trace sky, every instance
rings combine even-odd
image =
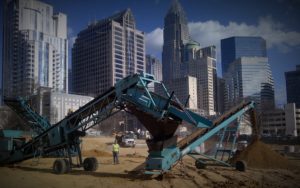
[[[268,56],[275,83],[275,98],[277,106],[281,106],[286,103],[286,96],[284,72],[295,70],[296,65],[300,63],[300,0],[212,0],[208,1],[198,0],[179,0],[179,1],[186,13],[191,37],[200,43],[202,47],[213,45],[217,47],[218,76],[221,76],[220,40],[232,36],[260,36],[267,40]],[[52,5],[55,12],[60,12],[65,13],[68,17],[69,58],[69,66],[71,63],[71,55],[70,50],[79,32],[87,27],[88,23],[93,21],[102,19],[127,8],[131,9],[135,18],[137,29],[145,32],[146,40],[146,52],[155,56],[161,60],[163,40],[163,30],[164,18],[171,4],[172,0],[41,0]],[[2,27],[3,15],[3,10],[1,5],[0,9],[1,13],[0,18]],[[2,48],[2,29],[1,30],[1,50]],[[0,54],[2,58],[2,49]]]

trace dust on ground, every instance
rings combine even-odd
[[[289,169],[282,169],[248,168],[246,172],[241,172],[229,167],[208,167],[205,169],[197,169],[194,165],[194,160],[188,157],[184,157],[181,164],[179,164],[161,179],[159,176],[147,176],[142,173],[143,165],[146,158],[148,149],[144,142],[140,140],[135,148],[121,148],[120,153],[120,165],[112,165],[111,146],[113,139],[108,137],[96,138],[84,138],[82,148],[84,157],[92,156],[96,156],[99,162],[99,169],[95,172],[87,172],[82,169],[73,169],[69,174],[57,175],[52,173],[52,165],[55,159],[53,158],[41,158],[38,163],[34,160],[28,160],[18,164],[13,167],[0,167],[0,188],[16,188],[14,187],[30,188],[40,187],[45,188],[53,188],[68,187],[77,188],[84,187],[88,188],[105,187],[120,187],[125,188],[146,187],[181,187],[255,187],[300,187],[300,159],[288,160],[297,168]]]

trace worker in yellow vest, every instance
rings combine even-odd
[[[119,158],[118,160],[119,150],[120,146],[119,145],[117,142],[117,141],[116,139],[112,147],[113,151],[112,150],[113,154],[113,164],[119,164]]]

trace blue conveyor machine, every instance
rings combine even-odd
[[[80,147],[80,137],[85,136],[85,131],[122,110],[129,112],[136,116],[145,127],[152,134],[152,139],[146,141],[149,149],[149,154],[146,160],[146,173],[162,173],[171,169],[183,156],[192,154],[195,148],[230,125],[233,122],[248,112],[251,112],[253,118],[254,110],[254,102],[244,102],[226,113],[214,121],[211,121],[191,111],[182,105],[177,99],[173,92],[169,93],[163,83],[155,80],[153,75],[143,73],[129,76],[119,81],[111,88],[71,114],[67,115],[63,120],[49,127],[43,118],[33,118],[35,127],[39,127],[39,134],[31,140],[17,146],[8,148],[0,148],[0,164],[11,164],[32,158],[36,155],[45,155],[51,152],[63,149],[69,152],[67,159],[57,159],[52,166],[55,173],[66,173],[73,168],[82,167],[88,171],[92,171],[96,170],[98,164],[96,158],[90,158],[82,159]],[[178,142],[175,133],[178,127],[183,121],[187,122],[195,127],[195,131],[190,135]],[[152,82],[162,88],[163,94],[160,95],[150,91],[148,85]],[[71,151],[76,151],[79,159],[77,162],[72,161]]]

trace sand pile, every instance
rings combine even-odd
[[[108,152],[94,149],[90,150],[86,150],[82,151],[82,155],[85,156],[101,157],[108,157],[112,156],[112,154]]]
[[[278,153],[274,151],[267,145],[262,142],[257,140],[258,141],[255,141],[239,154],[233,158],[234,162],[238,160],[244,160],[247,164],[248,167],[260,168],[275,169],[279,169],[277,168],[284,169],[289,169],[294,168],[290,161],[289,161],[284,157]]]

